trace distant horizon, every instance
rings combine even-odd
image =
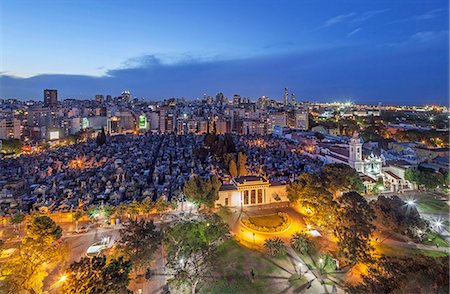
[[[223,1],[131,1],[124,2],[114,1],[76,0],[58,1],[51,0],[33,1],[1,1],[2,66],[0,73],[0,97],[19,97],[25,99],[41,99],[41,90],[47,87],[58,89],[66,97],[90,97],[99,92],[119,93],[124,89],[130,89],[136,97],[195,97],[221,89],[225,93],[243,93],[251,97],[282,97],[282,89],[287,86],[299,100],[353,100],[359,103],[432,104],[449,105],[449,0],[418,1],[413,3],[407,0],[362,2],[358,1],[316,1],[260,0],[257,4],[235,0]]]
[[[296,103],[300,104],[303,103],[326,103],[331,104],[335,103],[344,104],[349,102],[353,105],[364,105],[377,106],[381,103],[381,106],[415,106],[419,107],[432,106],[449,107],[449,104],[440,104],[436,103],[422,104],[397,104],[378,102],[364,102],[356,100],[346,99],[347,100],[335,99],[329,99],[323,98],[326,100],[308,99],[299,99],[296,95]],[[136,98],[145,102],[161,102],[170,99],[185,99],[188,101],[199,101],[203,99],[203,95],[195,98],[189,97],[177,97],[155,98],[133,96],[132,90],[126,89],[130,91],[132,100]],[[215,95],[218,93],[223,93],[226,98],[231,102],[234,95],[238,95],[243,98],[248,98],[252,102],[256,102],[261,96],[265,96],[270,100],[274,100],[281,103],[283,102],[282,97],[274,98],[266,95],[262,95],[258,97],[253,97],[237,93],[228,95],[220,91],[213,94],[205,94],[215,99]],[[98,93],[91,96],[93,97],[60,97],[60,93],[57,88],[58,94],[58,101],[71,100],[88,101],[95,100],[95,95],[102,95],[106,100],[106,96],[109,95],[113,98],[119,97],[121,94],[106,94]],[[39,98],[4,97],[0,97],[2,100],[15,99],[25,102],[31,101],[36,102],[43,102],[43,97]],[[44,89],[56,90],[54,88],[48,87]]]

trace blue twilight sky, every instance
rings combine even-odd
[[[374,103],[403,104],[448,103],[449,77],[449,28],[448,0],[397,0],[345,1],[297,0],[287,1],[197,0],[161,1],[65,0],[42,1],[1,0],[1,39],[0,98],[42,99],[43,88],[58,88],[60,98],[91,98],[96,94],[119,95],[124,88],[130,90],[133,96],[157,99],[172,97],[196,98],[222,91],[229,97],[236,93],[254,98],[264,95],[277,99],[281,98],[284,86],[295,93],[298,100],[322,101],[345,100]]]

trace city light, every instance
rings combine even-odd
[[[414,199],[408,199],[406,202],[407,205],[411,207],[414,207],[416,204],[416,200]]]
[[[67,280],[67,276],[66,275],[62,275],[59,280],[59,282],[63,283],[64,282]]]

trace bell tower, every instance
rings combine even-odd
[[[362,146],[363,144],[360,138],[359,139],[359,134],[355,131],[349,143],[349,164],[359,172],[363,172],[364,167],[362,157]]]

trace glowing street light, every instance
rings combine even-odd
[[[66,275],[62,275],[59,280],[59,282],[63,283],[64,282],[67,280],[67,276]]]
[[[436,219],[433,223],[433,224],[438,232],[439,231],[440,231],[443,226],[443,223],[441,219]]]
[[[408,199],[406,202],[407,205],[411,207],[414,207],[416,204],[416,200],[414,199]]]
[[[306,226],[308,230],[312,230],[310,229],[312,228],[310,224],[309,224]]]

